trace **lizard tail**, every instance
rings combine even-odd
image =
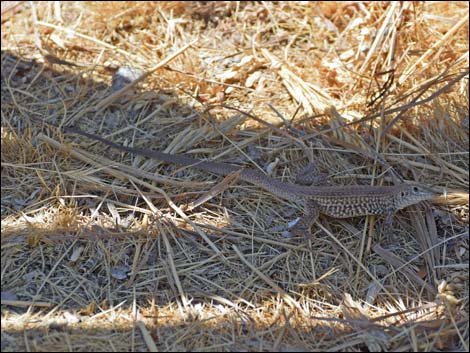
[[[258,186],[282,198],[295,200],[299,199],[299,195],[304,195],[308,188],[304,186],[287,184],[267,176],[259,171],[248,169],[244,169],[239,167],[226,164],[200,160],[183,155],[169,154],[157,150],[145,149],[124,146],[116,143],[94,134],[86,132],[76,128],[67,128],[65,132],[75,133],[103,143],[104,144],[118,150],[166,162],[193,168],[216,174],[225,176],[235,172],[241,171],[239,175],[240,179]]]
[[[157,150],[145,149],[124,146],[116,143],[94,134],[83,131],[77,128],[67,128],[65,132],[75,133],[103,143],[108,146],[118,150],[162,161],[170,163],[175,163],[180,165],[214,173],[220,175],[226,175],[239,170],[241,169],[238,167],[228,165],[214,162],[207,162],[186,156],[165,153]]]

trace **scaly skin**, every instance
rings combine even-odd
[[[308,186],[284,183],[265,175],[258,171],[250,169],[242,169],[238,167],[226,164],[198,160],[185,155],[174,155],[155,150],[135,148],[123,146],[94,134],[89,133],[73,128],[68,128],[68,132],[76,133],[94,140],[99,141],[115,149],[171,163],[198,169],[220,175],[227,175],[238,171],[240,179],[260,187],[275,195],[288,200],[305,203],[306,215],[299,221],[297,229],[309,229],[321,213],[336,218],[345,218],[369,215],[386,215],[387,219],[391,218],[396,211],[423,201],[432,199],[435,195],[432,191],[425,187],[415,183],[390,186]]]

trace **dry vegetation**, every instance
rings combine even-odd
[[[415,350],[468,350],[468,258],[468,115],[468,2],[316,2],[144,2],[16,2],[2,2],[1,112],[2,212],[2,351],[101,351],[156,350],[206,351]],[[343,220],[323,218],[313,226],[314,239],[285,237],[286,224],[302,214],[302,207],[275,197],[251,185],[118,152],[56,127],[77,126],[123,144],[166,150],[259,169],[285,182],[294,182],[296,172],[313,160],[332,184],[392,184],[401,180],[417,180],[444,196],[396,214],[391,234],[381,234],[382,218],[366,217]],[[132,66],[143,78],[121,89],[115,72],[122,66]]]

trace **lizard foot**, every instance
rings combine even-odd
[[[303,219],[298,219],[296,223],[288,228],[288,231],[286,232],[287,236],[291,238],[296,237],[301,237],[303,238],[308,237],[312,238],[312,234],[310,229],[310,225],[303,221]]]

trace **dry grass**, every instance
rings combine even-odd
[[[2,351],[102,351],[115,350],[248,351],[373,350],[396,351],[468,350],[468,166],[468,66],[468,2],[371,2],[367,3],[247,2],[106,2],[24,2],[8,10],[2,1],[2,131]],[[281,180],[294,182],[296,173],[311,160],[337,184],[390,184],[403,179],[419,181],[444,195],[431,203],[397,213],[392,234],[380,235],[381,219],[372,217],[342,220],[321,218],[312,229],[316,240],[284,237],[287,224],[301,214],[302,209],[250,185],[196,171],[103,149],[102,145],[63,132],[53,126],[77,126],[121,143],[193,155],[262,170]],[[112,74],[124,64],[139,69],[143,76],[131,87],[111,88]]]

